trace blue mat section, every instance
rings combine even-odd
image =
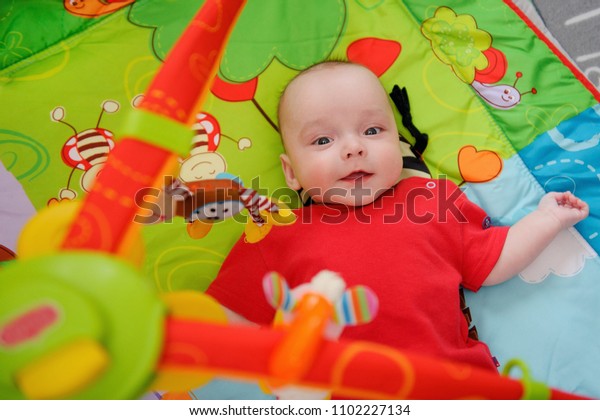
[[[600,252],[600,215],[598,211],[600,204],[600,105],[597,105],[562,123],[555,128],[538,137],[532,144],[520,151],[520,155],[524,162],[530,169],[532,174],[546,191],[572,191],[589,204],[592,211],[589,217],[577,225],[577,229],[596,251]]]
[[[510,360],[516,358],[523,360],[529,367],[534,379],[569,392],[600,398],[600,367],[595,360],[600,349],[600,260],[597,254],[586,241],[594,228],[593,221],[580,228],[581,235],[575,228],[562,232],[539,258],[520,275],[498,286],[484,287],[477,293],[466,292],[466,298],[481,340],[488,345],[503,367]],[[504,170],[498,178],[489,183],[466,185],[463,189],[469,198],[485,209],[495,224],[512,225],[536,207],[544,192],[542,185],[551,190],[550,186],[565,185],[556,168],[552,169],[553,175],[543,176],[550,160],[557,160],[557,165],[570,163],[562,160],[569,156],[572,165],[581,165],[581,176],[573,180],[574,191],[588,201],[598,200],[598,178],[585,166],[575,161],[578,152],[564,150],[549,138],[539,138],[527,153],[528,165],[538,166],[534,178],[518,155],[504,162]],[[599,118],[593,109],[588,112],[576,118]],[[596,196],[591,196],[591,188],[596,188]],[[560,126],[560,130],[572,131]],[[595,160],[600,166],[600,158]]]

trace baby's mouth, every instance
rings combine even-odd
[[[356,181],[362,179],[366,179],[366,178],[371,176],[373,174],[363,171],[355,171],[340,179],[343,181]]]

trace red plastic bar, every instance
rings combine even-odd
[[[337,342],[322,340],[314,362],[298,384],[319,389],[330,389],[335,395],[347,398],[386,399],[522,399],[524,391],[523,384],[519,381],[468,365],[443,361],[371,343],[341,340]],[[165,344],[158,370],[180,369],[205,372],[217,376],[233,377],[251,380],[270,380],[281,385],[281,378],[273,377],[268,369],[271,357],[278,345],[285,338],[285,330],[232,325],[228,326],[169,318],[166,322]],[[581,399],[582,397],[551,389],[551,398],[562,399]]]

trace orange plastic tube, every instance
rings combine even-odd
[[[322,296],[314,293],[308,293],[301,298],[295,311],[295,317],[285,334],[284,338],[274,351],[269,366],[270,373],[284,382],[295,382],[302,378],[310,368],[323,341],[324,331],[332,315],[333,308],[330,302]]]

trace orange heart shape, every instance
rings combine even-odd
[[[193,77],[202,82],[208,79],[211,75],[211,71],[212,65],[217,58],[218,50],[212,50],[208,52],[208,56],[205,56],[199,53],[192,53],[189,57],[188,62],[190,71]]]
[[[215,0],[208,6],[211,7],[210,13],[206,13],[201,17],[213,19],[210,21],[204,21],[199,19],[191,22],[191,24],[199,27],[211,33],[215,33],[219,31],[223,26],[223,5],[221,0]]]
[[[501,173],[503,165],[502,159],[496,152],[489,150],[484,150],[478,151],[473,145],[468,145],[461,148],[458,154],[458,164],[460,173],[465,182],[479,183],[488,182],[495,178]]]

